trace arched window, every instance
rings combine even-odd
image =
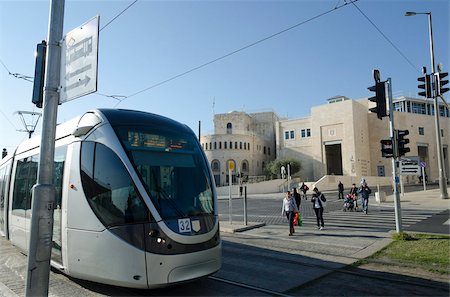
[[[246,173],[248,173],[249,169],[248,162],[247,160],[243,160],[242,163],[241,167],[243,172]]]
[[[227,134],[232,134],[232,123],[227,123]]]
[[[214,172],[216,172],[220,171],[220,162],[217,160],[213,160],[211,164],[211,167]]]

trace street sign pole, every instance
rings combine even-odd
[[[228,165],[229,183],[229,223],[232,224],[232,173],[234,170],[234,162],[232,161],[228,161]]]
[[[425,172],[425,168],[423,167],[421,167],[422,177],[422,179],[424,191],[426,191],[426,185]]]
[[[59,98],[58,88],[60,83],[61,53],[60,41],[62,40],[65,0],[51,0],[48,34],[47,53],[47,68],[45,74],[42,132],[39,165],[38,169],[37,184],[33,186],[32,197],[32,211],[29,244],[25,296],[47,296],[48,292],[51,254],[52,246],[54,205],[55,197],[55,186],[53,185],[55,140],[57,113]]]
[[[229,223],[232,224],[232,171],[233,170],[229,169]]]
[[[394,192],[394,197],[396,228],[396,232],[399,233],[403,231],[402,225],[402,221],[400,201],[400,197],[398,189],[398,184],[399,178],[397,174],[397,169],[396,164],[399,160],[398,159],[398,147],[397,138],[395,134],[394,123],[394,109],[392,95],[392,85],[391,78],[388,78],[387,82],[387,86],[388,90],[387,90],[386,94],[388,94],[389,110],[390,124],[390,135],[392,140],[393,152],[393,157],[391,158],[392,162],[392,172]]]

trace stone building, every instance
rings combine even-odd
[[[374,113],[367,111],[374,104],[367,99],[351,100],[342,96],[329,99],[328,104],[312,107],[310,116],[302,119],[284,120],[277,122],[276,131],[277,138],[276,147],[277,157],[294,157],[300,160],[303,168],[299,174],[304,180],[315,181],[326,175],[373,176],[392,176],[391,159],[381,157],[380,140],[390,138],[389,121],[389,116],[379,120]],[[433,101],[406,97],[399,97],[394,100],[395,129],[408,130],[410,134],[406,137],[411,141],[408,145],[411,151],[404,157],[414,157],[426,162],[426,173],[429,180],[436,181],[439,175],[438,166]],[[450,142],[450,111],[442,104],[440,108],[440,125],[443,148],[444,168],[448,180],[449,177],[449,163],[448,150]]]
[[[246,179],[264,175],[265,165],[276,157],[275,152],[275,123],[279,120],[277,115],[273,112],[248,113],[233,111],[228,113],[214,115],[214,134],[202,136],[200,140],[202,146],[209,161],[217,186],[227,185],[229,179],[228,170],[229,162],[233,163],[232,179],[235,184],[239,176]]]
[[[248,114],[244,112],[233,112],[214,115],[214,134],[201,136],[201,143],[214,173],[216,184],[221,186],[228,184],[228,161],[234,163],[233,180],[239,172],[246,176],[256,176],[263,175],[266,164],[276,158],[293,157],[301,162],[302,168],[298,175],[305,181],[316,181],[325,175],[342,175],[358,177],[366,176],[392,176],[391,158],[382,158],[380,140],[390,138],[389,116],[379,120],[374,113],[368,111],[375,104],[367,99],[352,100],[344,96],[337,96],[327,100],[327,104],[312,107],[309,117],[294,119],[281,119],[273,112],[268,112]],[[395,129],[410,130],[408,135],[410,152],[404,156],[419,159],[427,164],[425,170],[429,181],[437,181],[439,176],[433,101],[402,96],[394,100]],[[441,103],[439,112],[440,118],[441,137],[443,148],[444,169],[448,180],[450,175],[449,156],[450,134],[450,113],[448,108]],[[417,177],[406,177],[407,182],[418,181]]]

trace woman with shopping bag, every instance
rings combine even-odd
[[[285,196],[283,200],[282,211],[282,216],[286,216],[288,220],[289,224],[289,236],[292,236],[295,231],[294,228],[294,220],[295,216],[298,212],[298,210],[294,197],[292,196],[290,191],[287,191]]]

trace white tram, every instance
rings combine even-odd
[[[221,266],[221,244],[214,182],[207,160],[195,135],[187,126],[159,115],[129,110],[101,109],[88,112],[82,116],[57,127],[54,164],[54,184],[56,188],[52,258],[52,266],[73,277],[102,283],[135,288],[153,288],[207,276],[219,270]],[[40,137],[36,137],[21,143],[14,153],[7,156],[0,161],[0,233],[25,253],[29,245],[32,187],[36,183],[39,158]]]

